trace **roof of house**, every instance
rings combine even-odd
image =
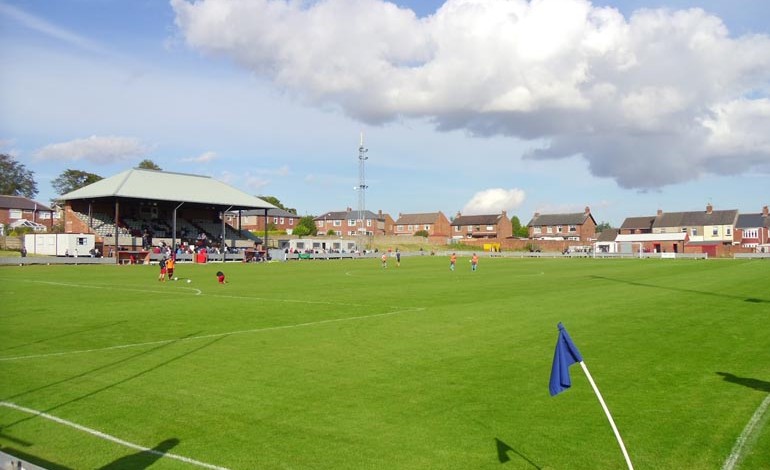
[[[738,214],[738,210],[717,210],[709,212],[701,211],[681,212],[663,213],[657,216],[652,228],[673,227],[712,226],[721,225],[733,225],[737,220]]]
[[[544,226],[567,225],[583,225],[589,218],[596,223],[596,222],[590,212],[582,212],[578,213],[556,214],[536,214],[526,226]]]
[[[765,216],[761,213],[754,214],[740,214],[734,227],[743,229],[748,228],[755,228],[766,227],[770,228],[770,216]]]
[[[432,213],[400,214],[398,219],[396,220],[396,224],[400,225],[417,224],[431,224],[436,222],[443,214],[440,212],[434,212]]]
[[[267,217],[278,217],[297,218],[302,217],[298,215],[279,208],[273,209],[267,209]],[[246,216],[264,216],[265,214],[264,209],[258,209],[254,210],[249,210],[241,211],[241,215]]]
[[[0,208],[9,209],[13,209],[47,211],[52,211],[51,208],[36,201],[23,196],[0,195]]]
[[[499,213],[497,214],[471,215],[464,216],[462,215],[455,217],[451,224],[453,226],[488,225],[496,225],[504,215]]]
[[[608,228],[599,233],[596,242],[608,242],[615,241],[617,236],[618,236],[619,230],[614,228]]]
[[[197,203],[221,206],[230,206],[230,209],[276,208],[272,204],[250,195],[224,183],[207,176],[140,169],[130,169],[108,178],[99,181],[61,196],[60,200],[71,200],[115,197],[137,199]]]
[[[348,220],[359,219],[359,211],[355,210],[347,210],[345,211],[331,211],[314,218],[315,221],[322,220]],[[365,210],[362,215],[364,220],[370,219],[375,220],[384,220],[386,215],[387,214],[376,214],[369,210]]]
[[[626,218],[620,228],[623,229],[642,229],[651,230],[654,222],[655,222],[656,216],[643,216],[639,217],[630,217]]]

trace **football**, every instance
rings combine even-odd
[[[178,279],[178,277],[174,277],[174,281],[177,281]]]
[[[187,279],[187,283],[191,283],[191,279]]]

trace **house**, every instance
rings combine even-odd
[[[656,216],[644,216],[640,217],[630,217],[625,219],[619,230],[619,234],[629,235],[630,234],[645,234],[652,233],[652,228],[656,218]]]
[[[440,237],[449,238],[451,229],[449,220],[441,211],[433,213],[399,214],[398,218],[395,222],[393,233],[395,235],[415,235],[416,232],[421,231],[427,232],[429,237]]]
[[[619,233],[619,229],[608,228],[599,233],[597,238],[594,244],[594,249],[596,253],[614,253],[618,250],[615,241]]]
[[[244,230],[255,231],[264,231],[267,224],[268,230],[287,231],[288,234],[296,227],[301,217],[298,215],[279,208],[267,210],[267,216],[265,216],[265,210],[247,210],[241,212],[240,228]],[[228,213],[226,217],[226,222],[232,226],[237,228],[237,213]]]
[[[368,210],[361,212],[348,207],[345,211],[331,211],[317,217],[314,220],[319,234],[327,234],[331,232],[338,236],[369,235],[384,235],[392,233],[394,222],[391,216],[380,211],[376,214]]]
[[[495,238],[499,239],[512,237],[512,224],[505,211],[503,211],[499,214],[475,215],[462,216],[459,211],[451,223],[451,238],[455,239],[470,238]]]
[[[759,251],[768,251],[770,248],[770,215],[768,206],[764,206],[761,213],[740,214],[736,223],[735,228],[736,233],[735,240],[741,247],[748,248],[753,248]]]
[[[536,212],[533,217],[527,225],[529,232],[529,237],[533,239],[590,241],[596,238],[596,222],[588,206],[584,211],[580,213],[550,214],[541,214]]]
[[[21,196],[14,196],[4,195],[0,197],[0,224],[6,226],[6,233],[9,228],[17,226],[28,226],[34,228],[43,225],[49,232],[52,228],[54,223],[54,212],[51,208],[31,199]]]
[[[738,217],[738,210],[724,210],[714,211],[712,205],[708,204],[705,211],[697,211],[665,213],[659,210],[652,227],[652,233],[657,234],[686,232],[689,237],[689,243],[706,245],[723,244],[732,244],[735,236],[735,227]]]

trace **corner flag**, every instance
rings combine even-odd
[[[562,323],[558,323],[559,335],[556,345],[550,378],[549,389],[552,397],[571,387],[571,381],[569,373],[569,368],[572,364],[582,362],[582,356],[570,337]]]

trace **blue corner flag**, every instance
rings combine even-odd
[[[554,396],[571,387],[571,381],[569,373],[569,366],[583,360],[582,356],[570,337],[562,323],[558,322],[559,336],[556,345],[549,385],[550,395]]]

